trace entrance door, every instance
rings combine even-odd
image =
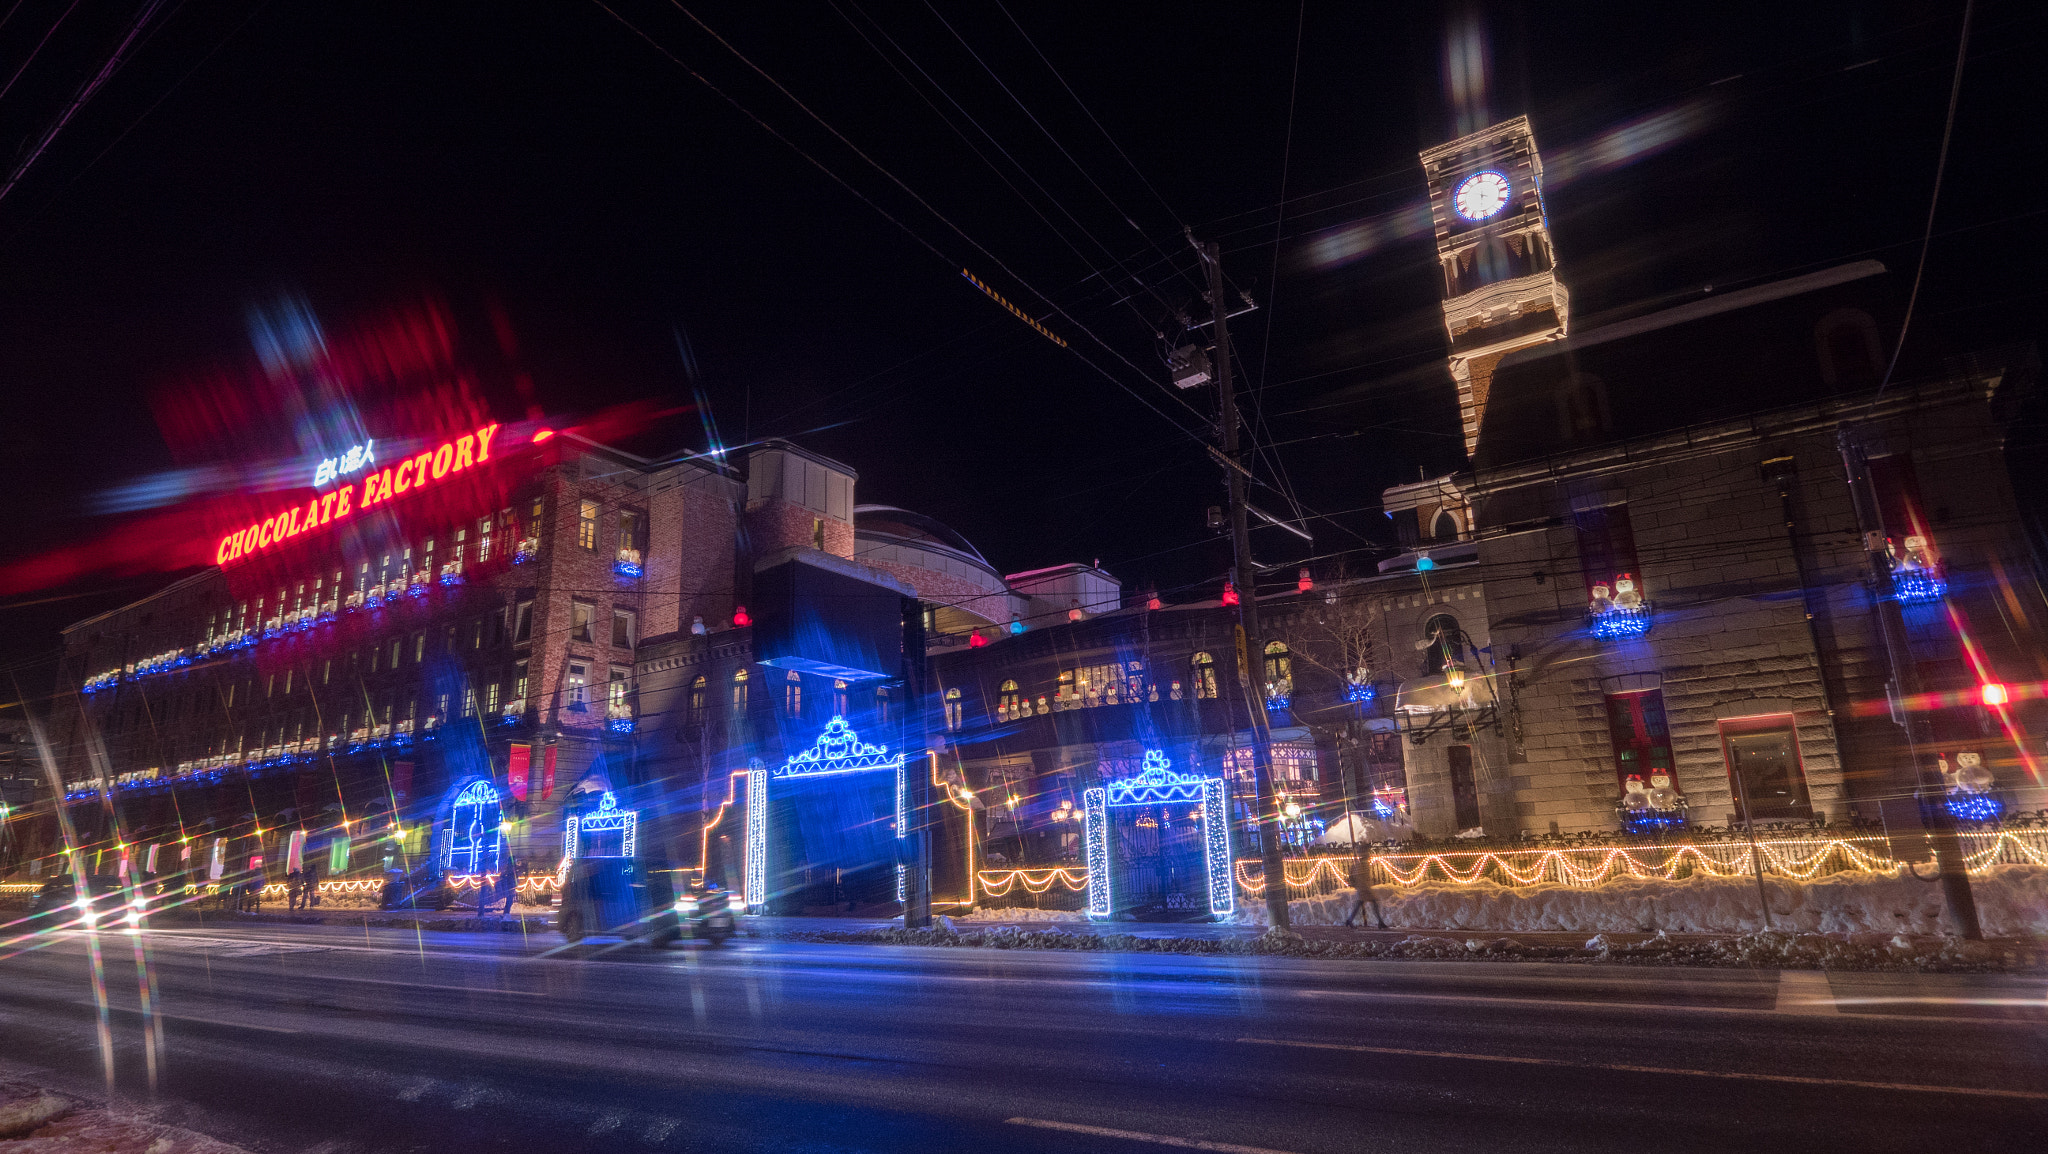
[[[1199,802],[1114,809],[1109,813],[1117,831],[1116,886],[1112,891],[1128,912],[1141,919],[1166,920],[1205,916],[1209,911],[1204,843]]]
[[[1452,745],[1447,748],[1449,771],[1454,807],[1454,821],[1459,831],[1478,827],[1482,824],[1471,747],[1466,745]]]

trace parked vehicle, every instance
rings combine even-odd
[[[675,888],[680,872],[667,861],[651,858],[587,858],[572,862],[562,887],[557,926],[571,944],[592,936],[609,936],[642,941],[660,947],[688,937],[721,944],[733,934],[733,916],[724,891],[714,888]]]

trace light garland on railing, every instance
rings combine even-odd
[[[1054,867],[1042,869],[1019,868],[1004,870],[979,870],[978,876],[981,892],[989,896],[1001,897],[1007,894],[1014,885],[1021,883],[1027,892],[1034,895],[1047,893],[1055,883],[1070,891],[1086,892],[1089,874],[1087,870],[1068,867]]]
[[[386,883],[383,878],[331,880],[318,883],[319,892],[323,897],[361,895],[380,893]],[[516,892],[530,895],[560,890],[561,880],[556,874],[522,875],[515,886]],[[444,881],[454,890],[478,889],[487,879],[485,875],[473,874],[444,875]],[[261,888],[263,895],[283,895],[289,892],[288,882],[271,882]],[[0,892],[11,892],[10,886],[0,885]],[[22,888],[35,889],[40,887],[30,885]]]
[[[1547,882],[1589,887],[1623,874],[1632,880],[1676,880],[1688,862],[1696,872],[1719,878],[1746,876],[1754,870],[1747,841],[1658,847],[1607,847],[1433,854],[1377,855],[1372,858],[1374,881],[1403,889],[1442,880],[1464,886],[1486,881],[1526,886]],[[1907,864],[1865,847],[1884,844],[1884,837],[1852,839],[1796,838],[1759,841],[1766,872],[1805,881],[1820,875],[1833,859],[1842,863],[1837,873],[1891,874]],[[2033,865],[2048,866],[2048,831],[1963,834],[1966,843],[1989,840],[1989,844],[1963,856],[1969,873],[1985,873],[2008,847]],[[1348,886],[1351,858],[1321,857],[1286,861],[1283,866],[1290,889],[1306,889],[1327,878],[1333,885]],[[1248,895],[1260,895],[1266,886],[1261,865],[1255,858],[1235,862],[1235,881]]]

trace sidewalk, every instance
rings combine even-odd
[[[324,907],[295,911],[272,907],[253,912],[230,912],[190,908],[160,911],[151,915],[152,925],[188,927],[250,925],[314,925],[405,929],[459,932],[553,932],[555,912],[551,907],[518,906],[510,918],[495,914],[480,919],[474,909],[455,906],[443,911]]]

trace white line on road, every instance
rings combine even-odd
[[[1840,1015],[1826,972],[1817,971],[1785,970],[1780,972],[1775,1008],[1779,1012],[1818,1015]]]
[[[1222,1154],[1290,1154],[1275,1149],[1178,1137],[1033,1118],[1015,1117],[1004,1120],[1007,1124],[1014,1124],[1195,1150],[1218,1152]]]
[[[1425,1057],[1558,1067],[1800,1084],[2048,1101],[2048,1092],[1904,1083],[1894,1083],[1820,1077],[1570,1061],[1554,1059],[1261,1038],[1245,1037],[1236,1040],[1243,1043],[1360,1052],[1410,1057]]]

